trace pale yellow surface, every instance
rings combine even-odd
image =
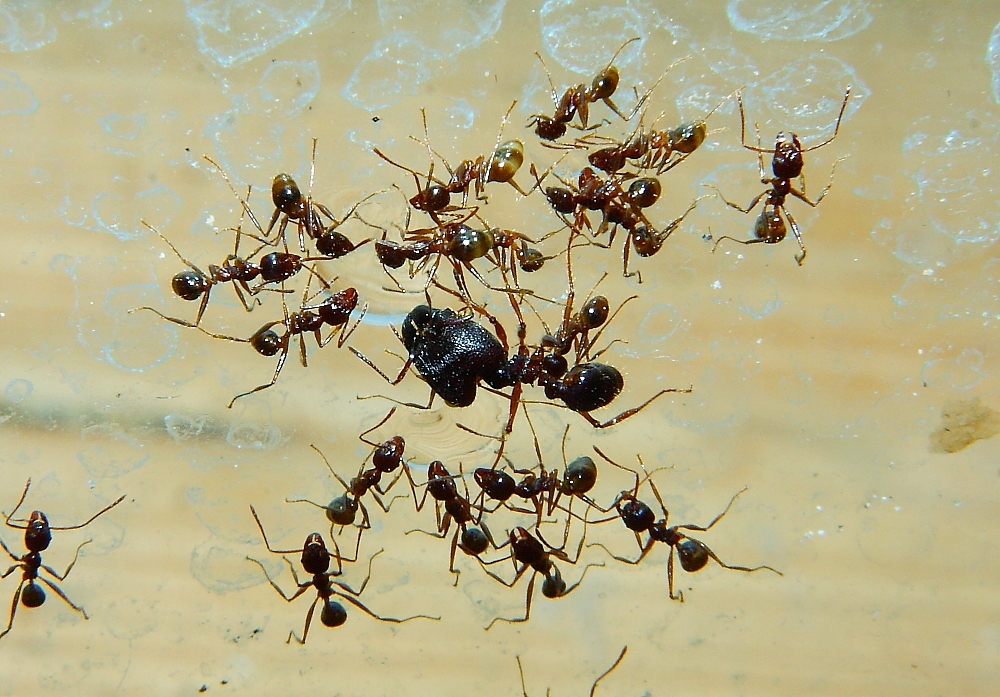
[[[263,549],[247,506],[253,502],[277,545],[299,547],[308,531],[328,529],[319,510],[284,504],[285,497],[326,501],[341,492],[309,445],[325,452],[343,478],[355,472],[366,451],[355,438],[389,406],[382,400],[355,401],[372,393],[425,401],[427,389],[414,375],[391,389],[344,349],[309,350],[309,368],[298,365],[296,344],[275,388],[225,407],[233,395],[269,379],[275,362],[144,313],[126,315],[137,304],[193,319],[196,306],[171,297],[168,281],[183,265],[138,222],[157,225],[188,259],[203,268],[230,253],[238,207],[220,175],[200,158],[217,158],[237,182],[254,184],[253,206],[265,220],[268,185],[279,170],[307,181],[310,138],[319,138],[314,197],[338,211],[393,182],[412,195],[412,177],[379,162],[372,143],[420,171],[427,153],[406,135],[419,135],[425,107],[434,147],[452,162],[491,151],[502,113],[518,99],[505,135],[527,142],[528,160],[544,170],[561,153],[543,148],[523,124],[533,109],[551,110],[535,51],[543,48],[536,3],[509,3],[494,37],[437,63],[395,103],[369,113],[341,95],[355,66],[390,31],[400,29],[433,44],[437,32],[461,21],[463,2],[424,8],[395,25],[380,24],[374,7],[325,8],[310,27],[229,69],[198,49],[196,28],[180,3],[114,4],[91,22],[82,4],[3,7],[22,33],[51,38],[37,50],[0,53],[0,510],[10,511],[27,479],[34,481],[26,506],[73,525],[123,493],[127,500],[84,531],[57,533],[45,561],[60,570],[76,545],[93,538],[62,587],[92,618],[86,622],[52,594],[43,608],[19,611],[10,635],[0,641],[0,694],[518,695],[521,654],[529,695],[583,695],[625,644],[627,657],[598,695],[995,695],[1000,690],[997,440],[982,440],[954,454],[931,454],[945,403],[976,398],[998,409],[997,110],[985,55],[998,14],[990,3],[840,3],[874,16],[866,29],[838,41],[768,41],[732,28],[722,3],[634,3],[610,11],[612,35],[583,29],[587,74],[574,74],[544,53],[557,86],[588,80],[628,34],[615,11],[644,21],[642,59],[622,66],[622,104],[633,84],[649,86],[673,60],[691,55],[656,87],[647,122],[663,111],[658,128],[699,117],[739,86],[768,145],[777,131],[799,129],[808,144],[830,128],[849,81],[856,90],[836,141],[805,157],[811,193],[821,190],[836,158],[835,185],[816,213],[791,200],[810,254],[801,269],[794,240],[767,248],[724,243],[714,255],[702,235],[747,237],[754,217],[730,211],[715,197],[702,202],[655,258],[638,261],[644,283],[621,279],[621,237],[612,250],[578,250],[574,262],[582,295],[609,270],[601,289],[615,303],[636,292],[607,334],[627,342],[604,356],[626,374],[626,389],[605,418],[649,397],[657,388],[695,386],[607,432],[596,432],[574,413],[530,407],[548,467],[560,467],[559,436],[570,423],[569,457],[596,445],[623,464],[673,466],[655,477],[673,521],[706,524],[743,485],[750,488],[704,540],[728,564],[777,567],[783,574],[677,570],[686,603],[668,600],[663,546],[638,567],[612,563],[600,549],[584,549],[583,562],[603,562],[571,596],[552,602],[537,592],[528,624],[482,628],[496,616],[522,611],[526,577],[512,591],[495,584],[465,557],[458,588],[447,573],[447,542],[403,532],[434,520],[398,500],[389,515],[370,507],[375,528],[362,538],[362,558],[384,548],[363,599],[376,613],[441,615],[441,622],[379,623],[355,610],[338,630],[314,625],[304,649],[284,645],[289,630],[300,631],[310,596],[286,605],[244,556],[281,562]],[[650,211],[664,224],[704,193],[703,179],[746,204],[759,189],[755,156],[739,147],[739,117],[731,100],[712,115],[703,150],[663,177],[664,198]],[[496,433],[507,403],[487,394],[463,412],[403,410],[375,435],[407,437],[407,455],[417,465],[439,457],[454,471],[488,464],[495,445],[453,428],[455,422]],[[325,266],[327,275],[356,286],[374,323],[363,323],[349,342],[395,372],[397,359],[380,352],[400,349],[387,326],[419,301],[395,294],[368,248]],[[493,184],[483,214],[493,223],[539,236],[557,226],[540,196]],[[281,313],[279,298],[247,315],[230,289],[215,289],[204,323],[213,331],[244,336]],[[256,90],[271,61],[314,61],[319,80],[311,88],[306,72],[283,84],[282,94]],[[554,298],[565,292],[565,266],[558,260],[521,284]],[[635,542],[618,521],[592,527],[587,535],[633,557]],[[401,196],[387,192],[364,211],[373,222],[402,224]],[[534,461],[526,423],[520,419],[508,454],[525,467]],[[595,497],[607,504],[629,478],[605,465]],[[800,66],[774,95],[752,85],[789,66]],[[685,89],[704,85],[702,106],[675,107]],[[854,75],[809,74],[836,58]],[[511,329],[503,298],[482,293]],[[11,597],[17,574],[0,583],[0,603]],[[22,550],[18,531],[0,529],[9,547]],[[471,128],[460,128],[464,103],[476,115]],[[344,231],[355,240],[370,231],[353,222]],[[294,109],[288,106],[300,91],[316,92]],[[571,583],[584,566],[560,566]],[[357,584],[363,565],[349,568],[346,581]],[[537,305],[553,325],[559,310]]]

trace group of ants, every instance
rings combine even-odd
[[[641,404],[602,422],[590,413],[610,405],[624,388],[622,373],[598,360],[595,344],[628,298],[612,313],[607,297],[594,294],[574,313],[573,249],[585,246],[610,247],[619,228],[624,234],[623,273],[628,278],[630,247],[640,257],[654,256],[698,202],[660,229],[646,215],[661,193],[660,177],[689,157],[706,140],[708,116],[666,131],[640,126],[621,141],[602,135],[591,122],[591,107],[601,103],[626,123],[642,111],[655,83],[627,115],[612,101],[621,80],[613,61],[636,38],[625,42],[591,83],[568,87],[560,97],[552,85],[553,115],[536,114],[527,122],[543,145],[563,152],[586,151],[589,165],[582,168],[575,182],[531,164],[532,187],[525,189],[513,179],[525,160],[521,140],[500,141],[512,108],[506,112],[494,152],[453,168],[431,147],[424,115],[424,139],[431,165],[425,175],[373,149],[376,156],[413,176],[417,192],[409,198],[400,242],[389,239],[387,230],[364,219],[361,206],[384,191],[365,196],[338,220],[328,207],[312,198],[312,169],[307,196],[288,173],[275,176],[272,187],[273,212],[266,227],[260,224],[249,203],[250,189],[241,197],[220,165],[205,157],[222,175],[242,206],[233,253],[206,272],[185,258],[159,231],[149,226],[188,268],[172,277],[171,291],[182,300],[200,301],[194,321],[168,316],[153,307],[140,307],[174,324],[195,328],[215,338],[249,344],[260,356],[279,356],[271,381],[235,396],[230,403],[275,385],[297,335],[302,366],[307,365],[305,335],[312,333],[321,349],[335,339],[342,348],[365,314],[355,287],[334,292],[317,265],[354,253],[371,243],[396,292],[408,292],[390,272],[408,265],[410,279],[424,274],[423,302],[407,314],[396,335],[407,352],[401,370],[392,378],[354,347],[347,348],[391,384],[399,384],[412,369],[431,387],[427,405],[395,402],[410,407],[429,408],[436,394],[453,408],[473,405],[479,388],[503,396],[511,406],[501,435],[470,432],[500,442],[493,465],[472,472],[480,492],[470,495],[464,472],[452,473],[438,460],[426,466],[426,481],[417,483],[400,434],[378,443],[367,437],[388,422],[398,407],[358,437],[373,449],[354,478],[346,482],[319,453],[346,492],[325,504],[295,499],[322,509],[330,524],[331,552],[320,533],[310,533],[300,549],[272,548],[255,508],[249,507],[268,550],[286,560],[297,585],[287,594],[255,558],[270,585],[288,602],[315,591],[300,637],[292,630],[287,639],[304,645],[318,604],[322,625],[337,628],[348,619],[344,602],[383,622],[399,623],[431,616],[381,617],[359,599],[370,578],[373,555],[368,561],[368,575],[356,590],[339,579],[346,563],[358,562],[362,532],[372,527],[365,496],[388,513],[384,497],[402,477],[408,482],[417,513],[431,496],[435,509],[436,537],[450,540],[450,569],[458,584],[457,549],[476,560],[490,577],[510,588],[528,573],[523,617],[496,617],[488,626],[528,621],[536,578],[542,576],[541,594],[551,599],[566,596],[579,586],[591,562],[575,583],[567,584],[557,563],[577,564],[589,526],[620,519],[634,535],[640,551],[635,559],[617,555],[598,543],[614,560],[638,565],[659,541],[669,546],[667,572],[670,598],[683,601],[683,592],[674,590],[674,556],[686,572],[697,572],[713,560],[724,568],[747,572],[776,569],[729,565],[689,533],[709,530],[727,513],[744,487],[708,525],[668,525],[668,511],[651,475],[638,458],[643,474],[617,463],[594,445],[597,457],[632,476],[633,484],[604,506],[590,497],[599,469],[587,454],[566,462],[566,431],[563,435],[563,472],[545,469],[533,426],[538,468],[518,470],[503,451],[520,409],[530,424],[522,392],[525,385],[542,387],[547,401],[558,400],[597,428],[608,428],[638,413],[662,395],[691,389],[663,389]],[[764,190],[744,208],[716,194],[730,206],[747,214],[763,203],[749,240],[720,237],[745,244],[777,244],[791,229],[801,249],[795,260],[801,265],[807,253],[798,226],[784,206],[790,196],[815,208],[830,189],[834,178],[814,201],[805,195],[802,154],[829,144],[836,136],[851,94],[848,86],[831,136],[805,149],[794,133],[778,132],[772,149],[748,141],[742,92],[736,91],[743,147],[757,155]],[[24,530],[25,554],[17,557],[1,539],[0,544],[14,563],[1,577],[22,572],[0,640],[12,629],[19,600],[27,608],[39,607],[47,598],[42,583],[87,619],[87,613],[39,571],[61,582],[72,570],[83,542],[63,575],[41,562],[54,530],[79,530],[123,501],[124,495],[79,525],[52,527],[41,510],[24,519],[14,518],[30,491],[30,479],[5,525]],[[509,184],[525,198],[540,190],[563,226],[539,240],[515,231],[492,228],[479,215],[486,190],[491,183]],[[565,253],[568,289],[560,325],[530,346],[522,309],[535,294],[520,287],[518,272],[533,273]],[[266,290],[282,297],[283,318],[266,323],[247,339],[211,332],[201,326],[213,287],[230,283],[245,310],[252,311]],[[516,349],[512,354],[503,325],[483,304],[475,302],[465,280],[467,271],[486,289],[506,296],[518,322]],[[532,517],[530,524],[515,526],[498,543],[486,520],[501,508]],[[354,243],[338,229],[350,219],[383,231],[379,238]],[[306,277],[300,308],[289,312],[286,283],[302,271]],[[549,257],[533,246],[563,230],[568,230],[565,248]],[[459,311],[431,305],[431,288],[460,300]],[[357,530],[353,553],[342,553],[336,538],[349,526]],[[543,536],[542,525],[561,522],[563,542],[556,547]],[[452,266],[455,287],[445,286],[436,273],[443,262]],[[566,550],[574,521],[584,527],[574,554]],[[483,258],[500,279],[494,284],[472,263]],[[410,213],[427,215],[429,227],[410,230]],[[510,560],[514,577],[506,580],[490,568]],[[254,239],[258,247],[246,257],[238,255],[242,238]],[[662,517],[638,493],[648,483]],[[625,658],[625,648],[612,666],[595,681],[591,690]],[[448,178],[434,176],[435,159],[444,163]],[[304,580],[286,555],[299,554]],[[568,143],[560,141],[571,128],[583,134]],[[764,154],[772,155],[771,174],[764,172]],[[289,250],[289,237],[297,236],[298,253]],[[577,498],[586,508],[582,515],[572,508]],[[505,555],[484,560],[490,549]],[[248,218],[255,231],[242,229]],[[551,175],[559,184],[544,186]],[[309,295],[313,281],[322,287]]]

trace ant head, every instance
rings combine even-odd
[[[408,351],[412,351],[415,346],[417,339],[431,323],[433,316],[433,310],[427,305],[418,305],[410,312],[404,320],[401,326],[401,330],[404,346]]]
[[[24,543],[29,552],[41,552],[47,549],[51,541],[51,533],[48,520],[43,512],[35,510],[31,513],[25,530]]]
[[[192,301],[201,297],[206,291],[209,285],[207,279],[200,273],[190,270],[186,270],[175,275],[170,283],[174,294],[185,300]]]
[[[330,562],[330,555],[320,534],[315,532],[307,536],[302,552],[301,561],[304,570],[308,573],[313,575],[326,573],[328,571]]]
[[[499,145],[494,152],[489,165],[488,181],[503,182],[510,182],[523,163],[524,159],[524,151],[523,144],[517,140],[512,140]]]
[[[554,141],[566,134],[567,128],[566,123],[561,121],[557,121],[545,115],[537,115],[533,117],[533,122],[535,134],[540,138],[547,141]],[[532,125],[529,121],[529,126]]]
[[[353,524],[358,510],[358,501],[346,493],[331,500],[326,509],[326,516],[332,524],[345,526]]]
[[[773,175],[780,179],[793,179],[800,176],[803,167],[802,148],[798,137],[793,133],[779,132],[776,137],[772,166]]]
[[[635,494],[628,492],[623,492],[620,496],[616,507],[623,522],[627,528],[635,532],[642,532],[649,529],[656,522],[654,513],[648,505],[636,498]]]
[[[297,184],[289,174],[282,173],[275,176],[272,185],[272,197],[275,207],[292,219],[301,219],[306,215],[307,203]]]
[[[549,376],[553,378],[558,379],[564,376],[569,368],[567,359],[563,356],[556,353],[545,354],[542,360],[542,370]]]
[[[403,437],[397,435],[386,441],[377,447],[372,456],[372,461],[373,465],[379,472],[386,473],[391,472],[399,467],[405,447],[405,441]]]
[[[267,328],[257,331],[250,339],[249,342],[254,349],[262,356],[274,356],[282,349],[283,339],[266,324]]]
[[[649,257],[657,253],[660,249],[662,245],[662,241],[656,231],[648,226],[644,223],[640,223],[633,230],[631,234],[633,245],[637,254],[641,257]]]
[[[576,209],[576,197],[574,193],[568,189],[561,187],[547,187],[545,190],[545,197],[556,212],[565,215],[573,214]]]

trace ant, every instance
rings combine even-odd
[[[784,574],[769,566],[763,565],[751,568],[726,564],[704,543],[685,534],[682,530],[704,532],[709,530],[726,515],[737,498],[746,491],[746,486],[734,495],[725,509],[705,527],[689,524],[666,526],[669,515],[661,496],[652,479],[652,474],[647,474],[644,481],[648,481],[664,515],[659,521],[648,505],[638,500],[637,495],[640,484],[638,473],[613,461],[598,448],[593,446],[598,455],[611,464],[635,475],[635,485],[632,490],[623,491],[615,500],[613,506],[617,512],[617,516],[594,522],[601,523],[620,518],[627,528],[633,531],[641,551],[638,559],[632,560],[612,554],[603,544],[593,543],[605,549],[614,559],[632,565],[638,565],[658,541],[667,544],[670,548],[667,567],[669,598],[684,602],[683,591],[674,592],[674,553],[679,558],[681,566],[686,572],[693,573],[703,569],[711,559],[724,568],[750,573],[761,570],[769,570],[779,575]],[[641,532],[647,532],[649,536],[645,544],[641,543]],[[645,470],[641,457],[639,457],[640,466]]]
[[[538,574],[543,574],[542,593],[546,598],[559,598],[567,596],[582,583],[587,571],[594,566],[604,566],[603,562],[587,565],[580,579],[569,587],[551,557],[575,565],[579,559],[586,535],[585,528],[574,560],[561,548],[547,548],[540,539],[533,536],[523,527],[517,526],[510,531],[508,540],[501,547],[509,545],[511,549],[509,556],[488,562],[479,561],[485,572],[497,581],[511,589],[530,568],[531,576],[526,590],[525,613],[524,618],[494,618],[486,628],[487,632],[497,622],[520,623],[528,621],[535,580]],[[489,564],[498,563],[511,558],[515,568],[515,577],[509,582],[494,574],[485,567]]]
[[[348,288],[333,294],[316,305],[307,305],[308,282],[304,290],[302,305],[298,312],[289,314],[287,305],[283,304],[284,319],[266,323],[247,339],[214,333],[198,327],[204,333],[214,338],[243,343],[249,343],[259,355],[270,357],[280,353],[271,381],[235,396],[227,407],[231,408],[237,399],[271,387],[275,384],[290,350],[292,336],[299,336],[300,360],[303,367],[307,367],[307,357],[304,336],[307,332],[313,332],[318,346],[322,348],[330,342],[340,329],[337,346],[342,347],[361,321],[368,308],[367,302],[363,305],[359,317],[352,326],[348,328],[350,316],[358,305],[358,294],[355,288]],[[324,339],[320,333],[325,324],[334,328],[330,335]],[[280,335],[274,331],[275,326],[282,326],[286,330]]]
[[[22,573],[22,578],[13,596],[8,625],[0,635],[0,640],[12,630],[19,599],[26,608],[37,608],[46,601],[46,593],[36,580],[49,587],[74,610],[82,614],[85,619],[90,619],[83,607],[75,605],[57,585],[38,573],[40,568],[59,581],[65,580],[77,561],[80,549],[92,540],[87,540],[78,547],[72,561],[62,575],[43,563],[41,553],[49,548],[52,530],[73,530],[83,528],[124,500],[125,494],[96,513],[83,523],[71,526],[50,526],[47,518],[43,512],[36,510],[32,512],[27,520],[13,520],[14,515],[24,502],[32,481],[28,479],[21,497],[10,514],[5,514],[5,523],[8,527],[24,530],[24,544],[28,552],[20,557],[16,556],[0,538],[0,544],[14,563],[0,578],[5,578],[20,569]]]
[[[604,672],[596,678],[589,693],[589,697],[594,697],[597,687],[600,682],[617,668],[624,658],[627,651],[627,646],[624,646],[615,662]],[[521,664],[520,656],[516,656],[521,682],[523,697],[528,697],[525,684],[522,665]],[[547,691],[547,697],[550,691]]]
[[[477,520],[472,513],[473,505],[469,500],[467,486],[465,497],[459,496],[454,478],[440,461],[432,461],[428,467],[428,477],[424,494],[419,503],[416,502],[416,493],[414,488],[414,500],[417,513],[422,509],[428,493],[434,498],[437,523],[437,533],[431,533],[418,529],[411,530],[406,533],[420,532],[435,537],[446,538],[452,521],[458,526],[451,540],[449,571],[455,575],[454,585],[457,586],[460,573],[455,567],[456,548],[459,548],[468,555],[477,558],[490,547],[498,548],[488,528],[482,518],[482,510]],[[442,518],[438,505],[444,503],[445,513]],[[460,470],[459,478],[464,478]],[[476,525],[470,525],[475,519]]]
[[[311,588],[316,588],[317,594],[307,613],[301,639],[291,630],[285,644],[291,643],[293,637],[300,646],[305,644],[316,605],[322,599],[320,619],[324,626],[333,628],[343,625],[347,619],[347,611],[343,604],[332,598],[337,595],[379,621],[398,624],[419,618],[440,620],[440,617],[417,615],[400,619],[377,615],[358,599],[365,589],[370,579],[372,561],[385,550],[380,550],[369,559],[368,574],[357,591],[340,581],[331,581],[331,577],[339,576],[342,571],[333,572],[329,571],[331,556],[320,534],[315,532],[308,535],[302,548],[291,550],[276,550],[270,547],[263,527],[255,510],[251,504],[250,510],[260,530],[268,551],[280,555],[301,553],[302,568],[313,577],[305,582],[300,582],[292,562],[283,556],[290,569],[297,588],[291,596],[286,595],[270,576],[261,562],[248,556],[247,560],[261,567],[270,585],[288,602],[292,602]]]
[[[702,145],[708,134],[707,119],[731,97],[731,93],[702,118],[662,132],[653,128],[644,133],[641,125],[628,139],[620,143],[608,137],[590,134],[576,141],[578,145],[588,146],[596,143],[612,144],[588,154],[588,160],[591,165],[609,174],[616,173],[625,167],[629,160],[641,161],[641,169],[656,169],[657,174],[663,174],[679,164]]]
[[[624,48],[635,41],[639,41],[641,37],[633,37],[622,44],[605,67],[593,79],[589,89],[583,83],[567,88],[561,98],[557,98],[557,92],[544,60],[539,52],[534,53],[542,64],[549,82],[555,111],[552,117],[541,114],[536,114],[530,117],[527,126],[534,127],[535,135],[546,141],[556,141],[566,133],[567,127],[578,113],[581,130],[587,130],[589,118],[589,105],[602,101],[616,114],[626,121],[630,120],[645,102],[651,91],[647,92],[628,116],[624,115],[611,99],[618,87],[620,80],[619,71],[613,64]]]
[[[372,443],[363,437],[382,426],[394,414],[394,407],[380,422],[360,435],[359,439],[375,448],[371,456],[374,467],[365,471],[363,462],[358,473],[348,484],[333,469],[325,455],[314,445],[310,446],[323,460],[330,472],[345,487],[345,493],[333,499],[326,506],[304,499],[285,500],[289,503],[306,503],[323,509],[327,518],[331,522],[330,534],[338,561],[342,559],[349,562],[356,562],[362,533],[371,527],[369,513],[360,499],[369,492],[384,512],[388,513],[392,503],[385,504],[378,494],[386,495],[402,474],[402,470],[385,488],[380,486],[381,475],[394,472],[400,466],[405,445],[404,439],[397,435],[381,444]],[[341,556],[334,535],[334,526],[342,527],[354,524],[359,508],[362,514],[362,522],[358,526],[354,557],[349,559]]]
[[[759,243],[774,244],[782,242],[790,226],[802,253],[795,256],[798,265],[802,265],[807,253],[797,223],[785,208],[786,198],[791,195],[814,208],[818,206],[832,186],[835,167],[843,158],[838,158],[832,166],[829,182],[815,201],[810,200],[805,193],[805,180],[802,172],[804,164],[802,154],[818,149],[832,142],[837,136],[851,94],[851,86],[848,85],[836,122],[833,134],[826,140],[804,149],[795,133],[777,132],[774,149],[765,149],[760,146],[759,125],[754,125],[759,143],[755,146],[746,143],[746,122],[742,94],[737,95],[741,118],[741,138],[743,147],[757,153],[762,184],[769,185],[769,189],[756,196],[746,208],[727,200],[716,187],[718,194],[727,205],[744,213],[749,213],[763,200],[763,207],[754,225],[754,239],[742,240],[727,236],[719,237],[712,249],[714,253],[722,240],[727,239],[746,245]],[[771,167],[773,176],[766,176],[763,161],[763,153],[773,154]],[[801,191],[792,186],[792,179],[800,179]]]
[[[468,214],[450,222],[441,222],[435,227],[406,232],[403,244],[384,239],[375,242],[376,254],[383,267],[397,269],[407,262],[420,261],[419,266],[411,270],[411,278],[436,255],[425,286],[425,291],[434,279],[442,257],[447,257],[452,264],[457,287],[464,297],[470,296],[462,268],[467,270],[486,288],[497,292],[518,293],[523,291],[517,288],[499,288],[492,286],[470,262],[485,256],[498,268],[506,282],[506,270],[511,269],[515,286],[517,282],[517,268],[507,256],[507,250],[517,259],[521,269],[530,273],[540,269],[546,259],[538,250],[528,247],[526,243],[536,244],[535,240],[515,231],[496,229],[475,229],[466,224],[476,213],[478,209],[470,209]],[[400,291],[402,287],[390,274]]]

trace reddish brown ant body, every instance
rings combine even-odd
[[[718,194],[727,205],[744,213],[749,213],[763,200],[763,207],[754,225],[754,239],[741,240],[728,236],[719,237],[712,249],[714,253],[723,239],[728,239],[746,245],[759,243],[777,244],[785,238],[790,226],[802,252],[794,257],[801,267],[807,254],[797,223],[785,208],[786,198],[790,195],[814,208],[818,206],[832,186],[835,166],[844,158],[836,159],[831,170],[830,181],[814,202],[805,193],[805,182],[802,170],[804,165],[802,154],[818,149],[830,143],[836,138],[850,97],[851,87],[847,86],[832,136],[817,144],[804,149],[795,133],[777,133],[774,149],[767,149],[760,147],[759,127],[755,124],[759,144],[755,146],[745,143],[746,125],[745,113],[741,94],[737,95],[741,118],[741,138],[743,147],[758,154],[761,183],[771,187],[758,195],[745,208],[726,199],[716,187]],[[768,177],[764,171],[763,153],[772,154],[772,176]],[[800,190],[791,185],[794,179],[800,179]]]
[[[11,631],[19,601],[27,608],[37,608],[45,602],[46,594],[39,581],[53,591],[73,609],[81,614],[85,619],[90,619],[84,608],[73,603],[57,585],[40,574],[40,569],[59,581],[64,581],[76,563],[81,548],[90,542],[90,539],[79,545],[73,558],[63,574],[42,563],[42,552],[47,550],[52,539],[51,530],[59,531],[81,529],[123,501],[124,495],[96,513],[83,523],[71,526],[50,526],[46,514],[35,509],[27,520],[14,520],[13,516],[24,502],[31,484],[29,478],[21,497],[10,514],[4,514],[7,527],[24,530],[24,543],[27,553],[20,557],[16,556],[0,538],[0,545],[14,563],[0,577],[5,578],[20,569],[23,575],[13,597],[7,626],[0,634],[0,640]]]

